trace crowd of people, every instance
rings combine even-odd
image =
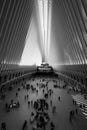
[[[24,95],[24,101],[27,102],[29,108],[31,107],[32,109],[30,117],[29,122],[26,119],[25,119],[23,124],[22,126],[22,130],[26,130],[25,129],[28,125],[28,123],[30,123],[32,126],[32,130],[38,130],[36,129],[42,130],[46,130],[46,127],[49,123],[50,125],[50,130],[55,130],[55,126],[54,121],[53,122],[49,114],[49,107],[53,108],[52,109],[52,113],[53,115],[55,114],[57,110],[56,111],[56,106],[54,105],[53,104],[52,98],[51,98],[54,93],[53,89],[48,87],[48,84],[50,80],[48,80],[44,78],[42,79],[41,79],[39,83],[37,81],[35,86],[31,84],[26,82],[27,81],[23,81],[21,85],[23,87],[21,88],[27,91],[27,92],[31,91],[31,93],[35,93],[36,94],[38,98],[35,100],[29,98],[29,94]],[[10,110],[15,109],[16,107],[16,109],[20,107],[20,101],[18,99],[19,93],[21,90],[21,89],[19,86],[15,94],[16,100],[15,102],[14,99],[11,99],[10,103],[5,102],[5,108],[6,112],[10,112]],[[71,110],[69,114],[69,121],[72,122],[72,118],[73,118],[75,114],[78,115],[78,111],[77,106],[75,110]],[[1,125],[1,130],[6,130],[7,126],[6,122],[2,122]],[[58,85],[56,80],[53,80],[54,84],[53,88],[61,88],[60,84],[59,83]],[[38,96],[40,90],[42,93],[42,98],[39,98]],[[60,102],[62,100],[60,94],[58,97],[58,101]],[[64,81],[64,85],[63,83],[62,88],[66,89],[66,85]],[[77,105],[75,101],[73,99],[73,105]],[[35,78],[32,78],[32,81],[35,81]],[[49,104],[48,100],[49,98],[50,102]]]

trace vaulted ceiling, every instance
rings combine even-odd
[[[34,0],[0,0],[0,66],[4,64],[11,64],[16,65],[20,64],[21,61],[23,56],[27,58],[32,62],[34,59],[39,60],[39,59],[35,57],[39,57],[43,59],[44,56],[43,51],[44,43],[42,46],[41,40],[42,42],[41,35],[41,30],[39,25],[41,21],[40,18],[40,12],[37,11],[37,3],[41,1],[43,2],[47,2],[48,1],[48,11],[51,7],[51,16],[50,20],[51,24],[50,28],[50,35],[49,54],[46,61],[50,63],[51,64],[87,64],[87,0],[41,0],[37,0],[37,2]],[[26,51],[28,51],[28,53],[26,53],[26,56],[24,56]],[[46,20],[46,16],[44,13],[44,17]],[[32,48],[30,49],[24,50],[27,48]],[[48,27],[47,25],[47,29],[49,29]],[[31,37],[32,34],[32,39]]]

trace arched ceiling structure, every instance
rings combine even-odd
[[[39,64],[43,61],[46,61],[52,65],[57,64],[71,64],[69,65],[76,64],[87,64],[87,0],[35,0],[0,0],[0,65],[3,70],[3,64],[10,65],[20,65],[18,64],[25,65]],[[30,61],[31,63],[27,62]]]

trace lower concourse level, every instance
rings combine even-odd
[[[49,76],[51,75],[37,75],[37,74],[22,80],[17,85],[12,88],[10,86],[7,91],[0,93],[0,124],[1,130],[87,130],[87,100],[84,94],[81,93],[81,88],[78,86],[71,86],[68,82],[64,81],[66,80],[61,78],[57,75]]]

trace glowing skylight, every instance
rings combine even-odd
[[[25,41],[25,46],[22,56],[21,60],[20,65],[34,65],[32,64],[40,65],[42,61],[47,62],[48,62],[48,58],[50,46],[50,42],[51,30],[51,13],[52,9],[51,4],[52,6],[52,0],[37,0],[35,4],[37,6],[36,9],[37,11],[38,9],[38,13],[37,16],[33,15],[32,16],[31,22],[29,27],[27,35]],[[38,21],[38,26],[40,27],[37,27],[35,23],[38,20],[36,19],[40,19]],[[40,40],[41,38],[41,42],[39,45],[38,37],[37,39],[38,35]],[[40,51],[40,44],[42,49]],[[37,30],[40,29],[40,31]],[[37,34],[38,33],[40,34]]]

